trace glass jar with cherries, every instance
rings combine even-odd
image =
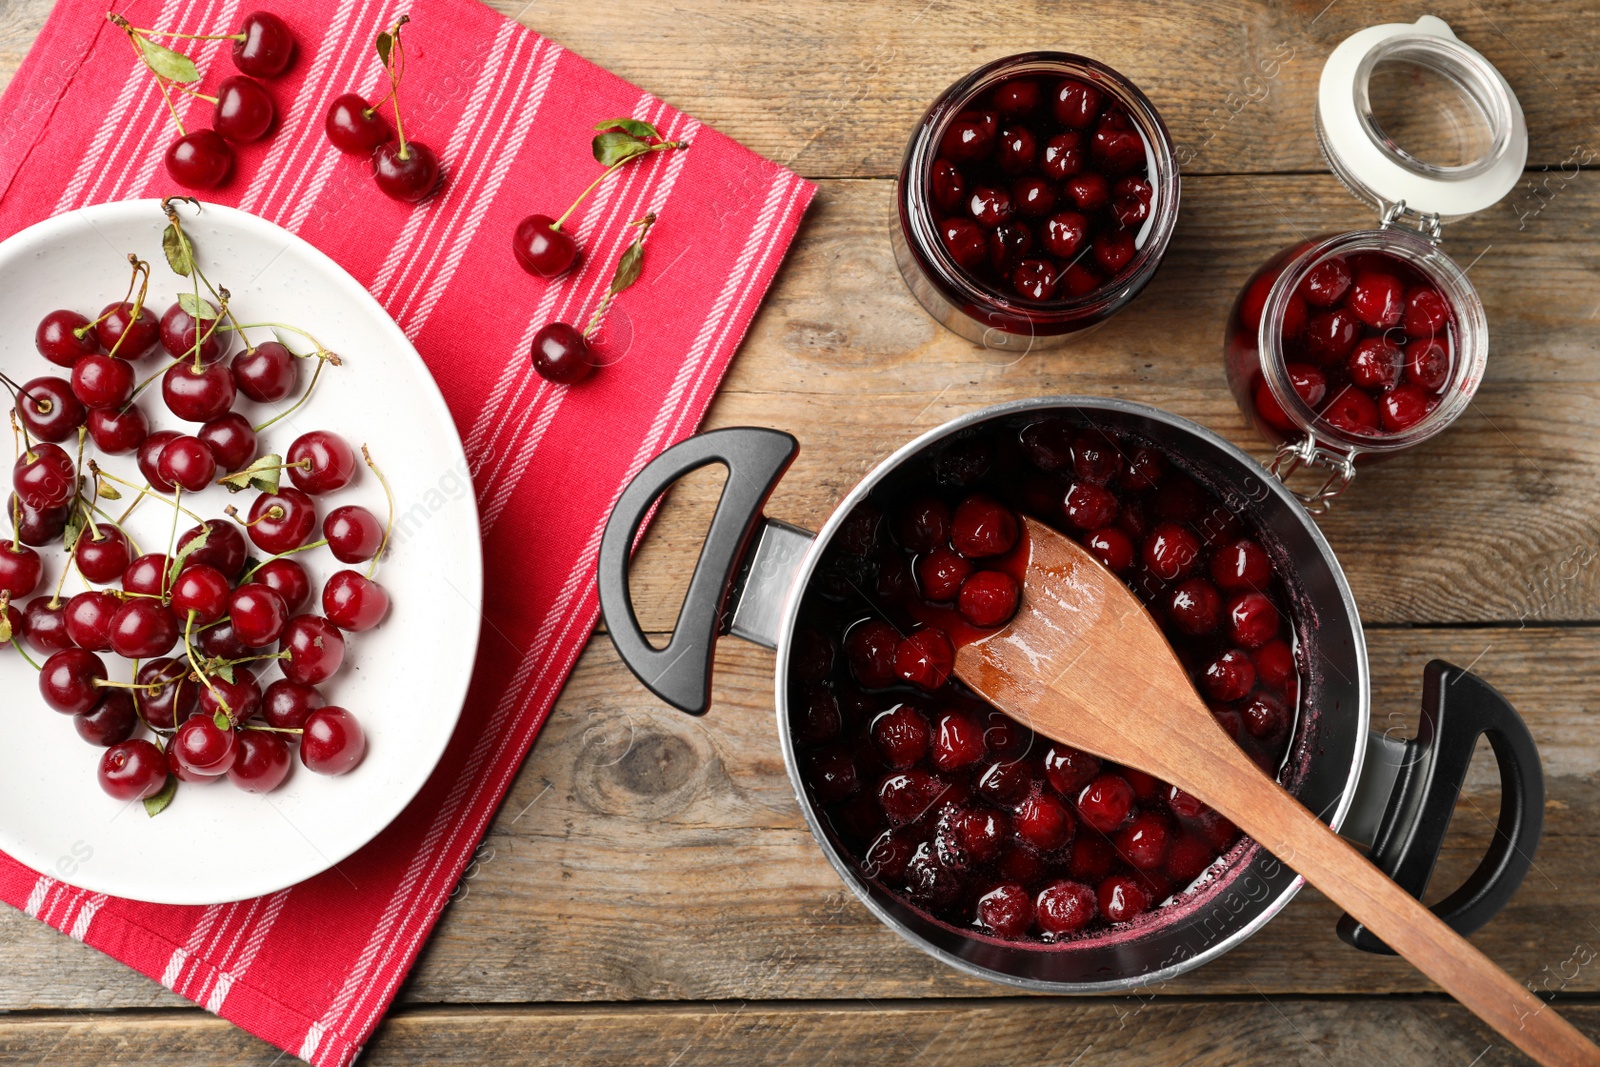
[[[1499,201],[1519,181],[1527,150],[1527,133],[1519,103],[1503,77],[1483,56],[1457,39],[1443,21],[1428,15],[1414,23],[1368,27],[1339,44],[1323,68],[1316,115],[1319,143],[1337,178],[1381,212],[1379,228],[1324,235],[1286,247],[1251,275],[1232,307],[1224,340],[1225,368],[1234,397],[1257,430],[1279,448],[1273,471],[1286,479],[1305,467],[1317,471],[1302,499],[1319,512],[1354,479],[1357,464],[1411,448],[1441,433],[1467,408],[1481,380],[1488,355],[1487,319],[1479,295],[1463,269],[1440,248],[1443,223],[1480,211]]]
[[[1060,52],[1031,52],[996,60],[966,75],[936,99],[911,135],[900,172],[892,238],[900,271],[912,293],[932,316],[955,333],[987,347],[1022,352],[1063,341],[1101,324],[1131,301],[1155,275],[1179,213],[1179,174],[1172,141],[1156,109],[1140,90],[1116,71],[1089,58]]]

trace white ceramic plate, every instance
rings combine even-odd
[[[369,633],[350,635],[344,668],[322,688],[328,701],[351,709],[367,732],[365,762],[344,777],[311,774],[297,760],[285,785],[265,796],[244,793],[227,782],[181,787],[171,807],[156,817],[104,795],[95,777],[102,750],[80,740],[70,718],[49,710],[39,695],[35,672],[7,645],[0,652],[0,849],[38,870],[91,891],[161,903],[206,905],[267,894],[325,871],[371,840],[413,799],[438,762],[461,713],[478,641],[482,585],[478,519],[462,446],[440,393],[408,339],[369,293],[333,261],[298,237],[244,212],[210,205],[182,210],[203,269],[214,284],[229,288],[240,321],[283,321],[308,330],[345,362],[325,370],[309,404],[262,434],[261,451],[283,453],[295,436],[312,429],[334,429],[357,447],[366,442],[393,487],[401,520],[392,551],[377,572],[394,605],[387,620]],[[129,251],[151,263],[149,304],[159,317],[185,282],[170,270],[160,248],[165,219],[156,200],[93,206],[43,222],[0,244],[0,369],[19,382],[47,374],[66,375],[35,351],[32,332],[43,314],[67,306],[92,317],[126,292]],[[166,504],[148,499],[127,528],[145,552],[166,550],[173,514]],[[319,516],[342,503],[363,504],[381,519],[386,511],[381,486],[365,468],[351,488],[318,500]],[[184,502],[204,517],[219,517],[230,501],[246,512],[255,495],[213,488]],[[340,566],[324,548],[299,555],[312,577],[315,611],[323,580]],[[161,401],[158,381],[139,398],[154,428],[183,428]],[[105,468],[143,485],[132,455],[100,459]],[[43,549],[49,586],[60,576],[64,553],[59,545]],[[160,345],[136,366],[142,378],[163,365]],[[241,397],[236,408],[258,423],[268,414]],[[115,678],[128,678],[127,664],[106,653]],[[279,332],[294,351],[310,350],[302,338]],[[85,588],[73,573],[67,591]],[[302,366],[302,388],[315,361]]]

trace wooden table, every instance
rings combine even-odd
[[[1496,208],[1447,228],[1447,250],[1470,269],[1493,326],[1488,375],[1470,410],[1440,442],[1366,472],[1322,525],[1345,567],[1368,629],[1379,725],[1413,723],[1423,663],[1438,655],[1482,673],[1516,702],[1542,748],[1550,792],[1542,847],[1518,898],[1474,940],[1515,976],[1554,992],[1578,1026],[1600,1035],[1600,737],[1591,671],[1600,665],[1600,377],[1594,370],[1600,291],[1600,190],[1580,165],[1596,158],[1600,18],[1578,0],[1403,3],[1073,5],[843,0],[777,5],[754,0],[499,0],[497,7],[820,183],[820,195],[710,415],[710,425],[760,424],[795,432],[804,450],[770,505],[772,514],[815,528],[858,477],[905,439],[956,414],[1006,399],[1052,393],[1106,394],[1152,402],[1208,424],[1264,457],[1226,390],[1220,364],[1221,323],[1243,279],[1272,252],[1301,235],[1369,226],[1375,216],[1329,176],[1313,135],[1313,93],[1324,57],[1364,24],[1439,14],[1504,72],[1525,106],[1532,141],[1526,182]],[[730,639],[720,648],[714,710],[701,721],[667,710],[636,685],[600,634],[593,639],[439,928],[368,1052],[370,1063],[690,1064],[920,1062],[926,1064],[1503,1064],[1523,1061],[1402,962],[1358,953],[1334,938],[1335,908],[1308,889],[1252,941],[1153,994],[1081,1000],[1020,996],[938,965],[877,923],[841,885],[806,831],[782,765],[772,709],[771,654]],[[1183,213],[1163,271],[1134,306],[1079,346],[1008,363],[941,330],[913,302],[895,272],[887,239],[894,175],[908,130],[937,91],[979,62],[1031,47],[1087,52],[1126,73],[1153,98],[1185,152]],[[94,952],[7,909],[0,927],[0,1062],[270,1064],[278,1052]],[[634,584],[647,627],[667,630],[718,485],[710,475],[680,489],[645,545]],[[1470,775],[1435,884],[1451,889],[1482,853],[1499,799],[1486,751]],[[0,0],[0,80],[12,73],[46,17],[49,0]]]

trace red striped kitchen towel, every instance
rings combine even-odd
[[[0,897],[314,1065],[345,1065],[355,1056],[394,996],[513,777],[598,617],[593,578],[603,521],[622,486],[651,456],[695,430],[797,227],[814,187],[639,89],[469,0],[135,0],[119,6],[135,25],[222,34],[262,2],[289,21],[301,44],[295,69],[269,86],[281,114],[277,135],[241,151],[231,183],[211,197],[279,223],[324,250],[370,288],[406,331],[438,378],[475,468],[487,573],[483,646],[462,722],[439,768],[418,798],[377,840],[333,872],[268,897],[215,907],[155,906],[84,893],[0,855]],[[174,132],[156,87],[105,15],[106,0],[62,0],[0,103],[0,238],[43,218],[92,203],[173,193],[161,157]],[[450,181],[442,194],[415,208],[386,200],[371,184],[365,163],[336,153],[321,132],[330,100],[349,89],[375,94],[381,74],[371,41],[400,12],[408,12],[405,129],[439,151]],[[585,202],[576,230],[587,255],[578,271],[553,283],[531,278],[516,267],[508,244],[518,218],[533,211],[559,213],[597,171],[588,147],[595,121],[628,114],[694,146],[625,165]],[[605,358],[623,361],[569,391],[532,375],[527,354],[533,331],[554,318],[581,324],[599,300],[633,231],[623,224],[654,210],[645,278],[617,299],[602,329]],[[233,71],[223,43],[189,44],[208,90]],[[179,112],[207,124],[207,106],[182,99]]]

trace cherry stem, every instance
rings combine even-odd
[[[49,413],[53,406],[51,401],[47,398],[43,400],[37,399],[3,372],[0,372],[0,382],[12,393],[14,402],[17,397],[24,398],[35,405],[43,413]]]
[[[25,425],[19,425],[18,416],[15,406],[10,411],[10,419],[14,437],[14,449],[17,449],[16,440],[20,434],[22,445],[19,452],[31,462],[37,459],[37,455],[33,450],[31,440]],[[1,372],[0,374],[0,382],[9,382]],[[18,520],[20,524],[20,510]]]
[[[241,332],[247,329],[284,329],[299,334],[311,342],[317,348],[316,352],[304,354],[296,354],[297,358],[309,358],[315,356],[326,358],[339,365],[340,361],[336,355],[330,352],[309,332],[290,324],[269,321],[240,324],[235,318],[234,325],[221,327],[225,331],[234,331]]]
[[[619,287],[615,279],[592,314],[583,331],[584,339],[590,339],[598,329],[602,318],[624,286]],[[656,220],[656,215],[652,213],[630,223],[629,227],[637,227],[638,231],[630,247],[638,247],[642,251],[642,244],[648,231]]]
[[[16,637],[12,636],[10,643],[24,660],[37,671],[42,671],[41,665],[34,660],[23,648]]]
[[[230,667],[270,660],[274,661],[289,658],[292,654],[288,649],[279,652],[216,662],[211,665],[217,668]]]
[[[161,688],[165,683],[144,683],[113,681],[108,679],[96,679],[93,684],[97,687],[104,688],[114,688],[132,690],[144,690]]]
[[[326,538],[320,539],[280,553],[258,563],[244,574],[239,581],[241,585],[246,582],[267,564],[300,553],[328,545]]]
[[[121,520],[112,519],[109,514],[96,503],[90,505],[93,512],[99,515],[104,523],[118,530],[128,542],[131,549],[136,557],[143,554],[137,542],[133,537],[123,526]],[[95,537],[96,541],[103,538]]]
[[[123,302],[111,305],[102,315],[84,327],[74,331],[75,336],[82,337],[86,331],[104,321],[121,307],[128,304],[137,285],[139,293],[138,298],[134,301],[130,321],[136,319],[141,312],[148,291],[149,273],[149,264],[130,252],[127,256],[133,270],[128,289]],[[124,330],[110,350],[107,356],[115,356],[130,331]]]
[[[188,611],[184,637],[184,643],[186,656],[196,675],[212,694],[219,706],[227,716],[231,724],[232,716],[231,709],[203,671],[195,656],[192,641],[193,625],[196,613],[192,608]]]
[[[248,528],[270,519],[277,521],[284,517],[284,511],[280,505],[274,504],[266,510],[261,517],[248,521],[240,518],[237,509],[231,504],[224,509],[224,513],[244,527]],[[303,547],[317,547],[313,545]]]
[[[253,428],[258,434],[281,420],[290,416],[308,401],[314,390],[324,365],[330,362],[338,363],[338,357],[332,353],[318,352],[318,363],[312,378],[305,391],[296,403],[289,408]]]
[[[312,462],[310,458],[299,461],[285,463],[270,467],[254,467],[250,468],[253,473],[261,473],[271,470],[285,470],[294,469],[309,470]],[[232,474],[225,475],[213,484],[228,486],[233,478],[237,477],[239,471]]]
[[[641,158],[650,152],[689,147],[686,143],[669,141],[665,141],[649,147],[646,151],[619,160],[608,167],[584,189],[573,203],[552,225],[552,229],[559,230],[585,198],[609,175],[632,160]]]
[[[362,444],[362,454],[366,463],[380,482],[386,496],[388,515],[383,539],[369,566],[366,576],[368,580],[372,578],[380,561],[383,557],[392,534],[395,518],[395,502],[391,487],[381,470],[373,460],[367,445]]]
[[[147,37],[165,37],[177,39],[206,41],[215,40],[229,40],[243,42],[247,39],[243,32],[232,34],[206,35],[188,34],[170,31],[130,26],[125,21],[119,23],[126,31]]]
[[[240,723],[240,729],[264,732],[298,735],[303,735],[303,728],[282,728],[250,723]]]
[[[203,523],[204,519],[192,512],[182,507],[176,500],[158,492],[149,486],[141,487],[101,469],[92,458],[88,463],[91,472],[112,482],[133,490],[141,496],[150,496],[163,501],[173,507],[179,512]]]
[[[188,87],[182,83],[178,83],[177,88],[191,97],[203,100],[215,106],[219,102],[216,97],[210,96]]]
[[[401,28],[409,22],[409,15],[401,15],[391,33],[391,43],[389,55],[384,67],[391,85],[390,97],[395,117],[395,126],[399,148],[398,159],[409,160],[410,156],[408,144],[404,133],[400,107],[399,90],[404,68],[404,49],[401,36]]]

